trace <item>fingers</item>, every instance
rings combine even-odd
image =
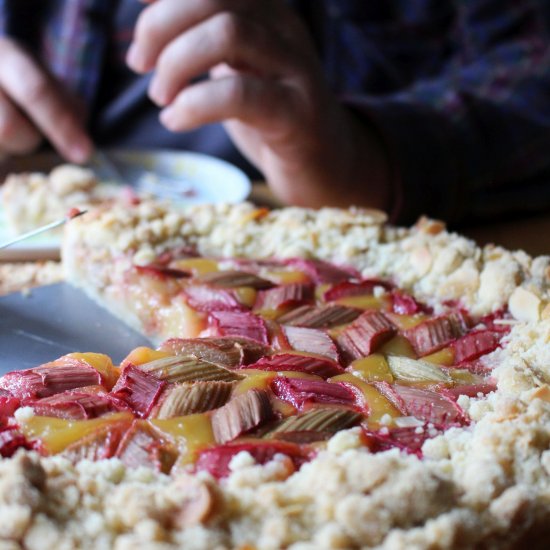
[[[28,54],[12,43],[3,40],[0,44],[0,54],[2,61],[0,73],[0,87],[4,92],[31,120],[36,126],[49,140],[62,156],[74,162],[84,162],[90,155],[93,147],[76,115],[68,105],[67,99],[62,95],[57,87],[38,65],[32,60]]]
[[[0,91],[0,152],[12,154],[23,154],[31,152],[40,144],[42,137],[36,129],[13,105],[10,100],[4,93]]]
[[[276,37],[268,38],[260,25],[239,15],[226,12],[222,12],[199,24],[170,43],[162,53],[158,61],[155,76],[151,84],[150,95],[154,101],[163,106],[171,102],[182,88],[192,79],[223,63],[234,68],[244,69],[256,75],[274,76],[284,69],[288,74],[291,69],[291,61],[281,58],[281,48],[277,43]]]
[[[289,107],[289,101],[282,87],[250,75],[237,74],[214,80],[204,81],[184,89],[177,97],[170,106],[163,110],[161,114],[161,121],[170,131],[187,131],[202,125],[229,119],[238,119],[260,129],[273,124],[273,119],[281,123],[285,119],[292,116],[292,111]]]
[[[144,73],[153,69],[162,50],[181,33],[217,13],[226,2],[222,0],[187,0],[183,2],[179,0],[146,1],[151,5],[142,12],[136,24],[133,43],[128,52],[127,63],[133,70],[139,73]]]

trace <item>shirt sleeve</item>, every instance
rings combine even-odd
[[[400,91],[378,96],[355,93],[346,95],[345,101],[379,130],[396,168],[396,197],[392,219],[407,224],[423,213],[455,222],[501,217],[511,212],[539,210],[550,207],[550,42],[548,34],[550,4],[547,0],[519,2],[511,0],[482,0],[461,3],[454,29],[456,48],[439,74],[410,83]]]

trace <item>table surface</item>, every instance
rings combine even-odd
[[[465,229],[462,233],[473,239],[480,245],[492,243],[503,246],[511,250],[522,249],[533,256],[550,254],[550,215],[533,217],[526,219],[503,222]],[[0,295],[19,290],[52,283],[60,281],[63,277],[58,263],[50,261],[36,262],[0,263]],[[266,184],[261,182],[255,182],[249,200],[259,205],[275,208],[283,205],[274,196]]]

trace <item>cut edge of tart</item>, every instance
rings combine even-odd
[[[494,247],[478,248],[469,240],[446,232],[440,223],[423,218],[411,230],[385,226],[382,219],[360,210],[309,210],[293,208],[270,212],[247,205],[195,207],[183,212],[145,201],[131,209],[98,210],[85,220],[75,220],[65,235],[64,258],[68,279],[158,342],[176,336],[157,349],[136,349],[118,368],[96,358],[95,379],[83,355],[60,360],[71,376],[52,376],[52,364],[2,381],[6,411],[24,404],[5,430],[6,452],[33,445],[42,453],[61,448],[64,454],[40,458],[24,450],[0,464],[0,502],[7,501],[6,484],[11,471],[46,502],[57,486],[72,486],[86,500],[86,480],[95,475],[100,487],[91,504],[72,510],[62,524],[54,512],[29,503],[30,517],[24,529],[11,537],[28,545],[42,528],[70,546],[85,546],[101,535],[83,530],[93,516],[110,544],[249,548],[462,547],[520,544],[545,532],[550,478],[550,382],[549,260]],[[40,402],[39,410],[58,417],[44,417],[29,410],[26,400]],[[98,420],[98,426],[74,440],[74,434]],[[68,497],[61,497],[62,506],[70,510]]]

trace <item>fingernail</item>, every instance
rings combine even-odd
[[[161,83],[157,78],[153,78],[150,84],[149,89],[149,96],[157,105],[161,106],[165,106],[168,102],[168,98],[165,90]]]
[[[127,52],[126,58],[126,62],[129,67],[138,72],[145,70],[145,60],[143,55],[139,47],[133,42]]]
[[[176,131],[175,110],[171,107],[167,107],[161,111],[159,117],[161,122],[167,129],[172,131]]]
[[[93,145],[89,142],[81,142],[72,145],[69,150],[70,160],[75,163],[80,164],[84,163],[89,160],[93,150]]]

